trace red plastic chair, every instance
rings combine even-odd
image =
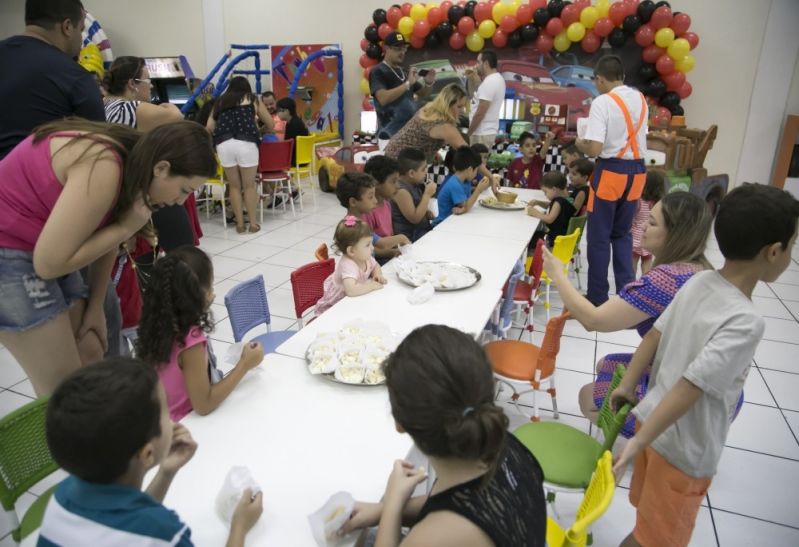
[[[302,266],[291,273],[290,278],[295,306],[295,310],[299,328],[303,328],[303,321],[302,316],[307,310],[313,307],[324,294],[324,282],[335,270],[335,260],[331,258],[325,261],[319,261],[307,264]]]
[[[532,311],[535,300],[537,299],[543,267],[543,248],[545,244],[545,240],[539,239],[536,245],[535,252],[526,276],[517,283],[513,295],[513,299],[516,318],[516,325],[521,324],[521,328],[532,334],[534,327],[530,315]],[[521,323],[521,316],[524,312],[524,321]]]
[[[286,211],[286,202],[291,203],[292,214],[295,214],[294,205],[291,195],[291,175],[289,171],[293,167],[291,163],[294,139],[285,141],[259,142],[259,159],[258,172],[261,182],[271,182],[275,184],[272,199],[272,207],[274,211],[277,196],[283,197],[283,211]],[[261,223],[263,223],[263,192],[260,196],[261,206]]]

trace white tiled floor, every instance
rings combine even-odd
[[[753,301],[766,319],[766,333],[758,349],[745,389],[746,402],[732,427],[718,473],[698,517],[691,545],[732,547],[758,545],[799,546],[799,354],[799,246],[791,266],[778,283],[758,285]],[[232,286],[259,273],[265,276],[274,329],[296,329],[289,275],[293,268],[314,260],[314,250],[322,241],[329,244],[335,224],[344,212],[332,195],[318,194],[315,208],[307,199],[304,213],[265,213],[261,233],[237,235],[233,228],[223,229],[218,216],[203,224],[205,235],[200,246],[214,258],[216,299],[212,308],[218,326],[212,336],[217,355],[222,357],[233,339],[224,304],[224,295]],[[588,432],[590,423],[578,413],[577,390],[591,380],[595,361],[610,352],[632,352],[640,339],[634,330],[605,334],[588,332],[572,320],[565,327],[558,363],[557,389],[561,421]],[[601,547],[617,545],[634,525],[634,511],[627,499],[629,475],[623,479],[609,511],[594,528],[594,545]],[[30,400],[34,395],[23,371],[5,349],[0,349],[0,417]],[[581,497],[560,495],[556,504],[566,525],[572,518]],[[23,510],[44,490],[63,476],[57,475],[35,487],[18,502]],[[540,343],[546,320],[543,306],[535,307],[533,340]],[[12,544],[8,524],[0,514],[0,547]],[[513,428],[526,422],[510,404],[504,403]],[[708,254],[713,265],[720,266],[722,258],[715,243],[710,242]],[[551,403],[546,395],[538,400],[545,420],[551,418]],[[553,313],[559,313],[561,305],[557,293],[552,291]]]

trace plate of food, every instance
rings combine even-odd
[[[481,278],[481,274],[473,268],[461,264],[449,262],[424,262],[400,261],[397,265],[396,272],[400,281],[414,287],[418,287],[426,283],[432,284],[435,291],[454,291],[466,289],[475,285]]]
[[[524,202],[516,200],[510,203],[501,201],[492,196],[492,197],[481,198],[478,202],[481,206],[492,209],[507,211],[525,210],[526,205]]]
[[[309,346],[306,352],[306,361],[310,373],[334,382],[353,385],[368,386],[383,385],[385,381],[382,364],[398,344],[398,340],[384,324],[375,322],[369,323],[359,321],[346,324],[338,332],[326,333],[319,333],[316,338]]]

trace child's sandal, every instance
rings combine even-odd
[[[260,225],[256,224],[250,224],[248,232],[251,233],[255,233],[259,232],[261,228]]]

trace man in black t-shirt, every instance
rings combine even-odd
[[[72,115],[96,121],[106,121],[101,95],[93,76],[74,61],[82,46],[85,12],[80,0],[26,0],[26,25],[24,33],[0,41],[0,151],[0,159],[6,156],[14,146],[26,138],[36,126]]]
[[[435,80],[435,70],[429,70],[420,82],[416,67],[406,72],[401,66],[409,44],[401,33],[396,32],[388,35],[384,40],[384,60],[373,68],[369,75],[370,92],[373,96],[379,124],[378,135],[380,139],[388,139],[401,129],[415,113],[417,107],[413,95],[421,97],[429,95]]]

